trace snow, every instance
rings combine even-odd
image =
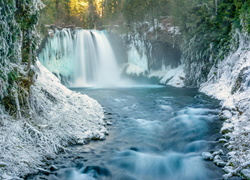
[[[200,91],[212,96],[216,98],[221,100],[222,108],[222,113],[226,119],[221,130],[223,133],[227,133],[224,136],[229,139],[228,143],[226,144],[227,148],[231,151],[228,155],[229,159],[224,169],[228,174],[224,176],[225,179],[229,178],[234,175],[247,174],[249,173],[243,173],[249,171],[250,163],[250,128],[249,124],[250,112],[250,51],[250,42],[248,38],[243,34],[236,32],[235,35],[239,40],[239,48],[218,64],[217,67],[213,67],[208,77],[208,81],[201,85]]]
[[[168,30],[171,34],[176,35],[181,34],[180,31],[179,27],[177,26],[172,26],[168,28]]]
[[[206,160],[212,160],[213,158],[212,154],[209,152],[203,152],[202,154],[202,158]]]
[[[223,119],[228,119],[232,117],[232,113],[228,110],[224,110],[220,113],[220,117]]]
[[[140,74],[144,75],[149,69],[148,68],[148,59],[146,53],[146,46],[144,42],[140,40],[138,36],[136,36],[136,39],[129,45],[128,52],[128,63],[126,67],[126,73],[139,76]],[[137,48],[135,47],[139,47],[139,49]]]
[[[176,68],[170,69],[169,67],[166,71],[165,69],[165,75],[161,78],[160,82],[161,84],[165,84],[176,87],[184,87],[185,74],[184,71],[184,65],[181,65]],[[159,73],[157,74],[163,74],[161,73],[157,72]],[[151,76],[155,76],[153,75],[155,74],[151,75]]]
[[[0,169],[0,179],[12,179],[16,177],[20,177],[28,173],[32,173],[38,171],[41,166],[45,164],[43,160],[49,157],[53,157],[60,151],[65,149],[67,145],[77,143],[77,141],[82,140],[86,138],[103,139],[108,132],[105,127],[104,118],[104,113],[103,109],[98,102],[87,96],[77,93],[71,91],[62,85],[58,79],[38,62],[33,68],[35,69],[36,73],[34,80],[34,85],[32,85],[30,92],[31,93],[29,105],[31,110],[30,113],[30,117],[14,119],[2,111],[3,108],[0,108],[0,118],[1,122],[0,131],[0,160],[1,164]]]

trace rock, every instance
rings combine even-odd
[[[105,168],[97,166],[88,166],[84,169],[83,173],[89,174],[93,174],[93,177],[98,178],[96,177],[100,175],[103,176],[110,176],[111,174],[109,170]]]
[[[0,162],[0,167],[6,167],[8,165],[6,163],[2,162]]]
[[[202,158],[206,160],[213,160],[213,157],[211,153],[209,152],[203,152],[202,154]]]
[[[232,132],[233,132],[234,128],[233,125],[229,125],[231,126],[222,127],[221,132],[222,134],[226,134]]]
[[[84,166],[84,164],[80,162],[79,161],[76,165],[76,168],[79,170],[83,168]]]
[[[41,168],[37,168],[37,170],[41,173],[45,175],[49,175],[51,173],[49,171]]]
[[[105,134],[100,134],[99,140],[105,140],[106,138]]]
[[[91,140],[90,138],[85,138],[83,141],[84,144],[89,144]]]
[[[218,166],[223,167],[226,165],[226,162],[223,161],[219,155],[216,155],[214,158],[213,162]]]
[[[85,143],[85,141],[81,139],[78,139],[76,143],[76,145],[84,145]]]
[[[64,28],[73,28],[74,30],[75,26],[76,25],[69,25]]]
[[[241,170],[240,175],[244,178],[248,180],[250,180],[250,169],[248,168],[249,169],[245,169]]]
[[[212,153],[212,156],[215,157],[217,155],[224,155],[224,154],[223,150],[218,150],[220,151],[214,151],[216,152]]]
[[[106,124],[108,125],[112,125],[114,124],[110,121],[107,121]]]
[[[101,134],[93,136],[91,139],[94,140],[105,140],[106,138],[105,134],[101,133]]]
[[[50,170],[51,171],[56,171],[60,169],[56,166],[54,165],[51,165]]]
[[[232,117],[232,113],[228,110],[224,110],[220,113],[219,117],[220,115],[220,118],[225,120],[231,118]]]
[[[221,138],[223,139],[219,139],[219,143],[227,143],[229,141],[226,139]]]

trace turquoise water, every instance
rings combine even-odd
[[[30,179],[37,179],[44,178],[49,179],[72,180],[90,180],[94,179],[109,180],[203,180],[222,179],[222,171],[211,162],[207,162],[201,158],[201,153],[205,151],[216,150],[219,145],[215,140],[220,137],[219,131],[222,123],[218,118],[219,109],[220,107],[217,101],[199,93],[196,89],[183,89],[161,86],[138,87],[105,89],[91,88],[77,88],[72,90],[91,96],[96,99],[105,108],[106,121],[112,122],[113,125],[106,126],[109,130],[110,134],[105,141],[92,141],[88,144],[83,146],[74,146],[70,147],[71,152],[59,154],[57,158],[49,162],[59,168],[59,170],[50,170],[48,175],[42,174],[28,178]]]

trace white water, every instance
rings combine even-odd
[[[121,69],[118,65],[113,51],[109,41],[105,32],[104,31],[88,30],[76,30],[65,29],[61,30],[56,30],[53,37],[49,39],[42,51],[39,55],[39,59],[43,65],[49,69],[52,72],[58,75],[59,78],[61,75],[67,78],[70,83],[70,86],[76,87],[97,86],[105,87],[108,86],[114,86],[118,85],[121,81],[120,77]]]

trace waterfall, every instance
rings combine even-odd
[[[39,59],[44,66],[59,77],[67,78],[70,86],[76,87],[97,86],[115,86],[121,82],[120,77],[121,69],[118,65],[113,51],[110,43],[105,32],[106,31],[88,30],[77,29],[73,30],[67,29],[63,29],[61,30],[56,30],[46,43],[45,46],[39,54]]]

